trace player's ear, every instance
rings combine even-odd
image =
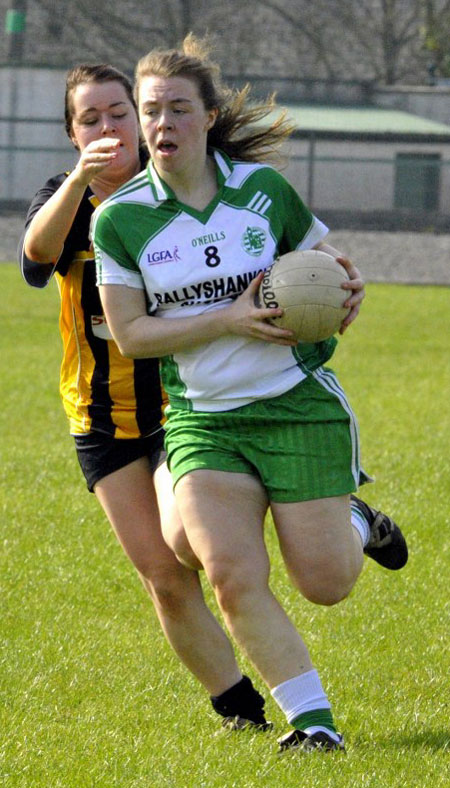
[[[208,131],[214,126],[218,115],[218,108],[212,108],[212,109],[208,111],[208,116],[205,129]]]
[[[79,145],[74,134],[72,133],[70,133],[70,139],[73,145],[76,150],[80,150]]]

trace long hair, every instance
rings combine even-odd
[[[149,76],[182,77],[195,81],[206,110],[217,109],[218,115],[214,126],[208,131],[207,146],[221,149],[232,158],[244,161],[271,161],[279,163],[281,159],[280,148],[296,127],[286,119],[286,111],[281,111],[275,119],[264,124],[262,122],[277,109],[275,94],[270,95],[264,102],[251,102],[249,96],[251,88],[249,83],[240,90],[230,88],[223,83],[219,65],[209,58],[213,45],[213,40],[209,35],[199,39],[190,32],[184,40],[180,48],[171,50],[155,49],[139,60],[135,72],[134,96],[137,104],[139,97],[139,89],[142,78]]]

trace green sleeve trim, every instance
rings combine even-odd
[[[94,227],[94,245],[100,249],[122,267],[133,272],[140,273],[139,267],[133,259],[128,254],[123,245],[112,217],[103,212],[98,217]]]

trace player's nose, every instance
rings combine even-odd
[[[158,129],[161,130],[169,130],[173,128],[173,123],[171,119],[169,117],[167,113],[163,112],[159,115],[158,122]]]
[[[102,123],[101,127],[103,136],[107,136],[112,133],[116,132],[116,125],[113,119],[108,116],[104,116],[102,119]]]

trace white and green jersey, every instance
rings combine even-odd
[[[220,151],[214,151],[219,189],[211,203],[202,212],[178,201],[174,193],[159,177],[152,164],[103,202],[95,213],[92,229],[97,265],[97,280],[99,285],[118,284],[144,289],[148,296],[150,314],[162,319],[194,316],[209,310],[223,308],[244,291],[255,276],[269,266],[277,256],[295,249],[310,249],[325,237],[327,229],[304,205],[295,191],[277,171],[268,165],[232,161]],[[330,357],[336,344],[334,339],[314,345],[301,344],[295,349],[245,337],[231,335],[162,358],[162,381],[173,405],[200,411],[221,411],[236,408],[258,399],[278,396],[291,388]]]

